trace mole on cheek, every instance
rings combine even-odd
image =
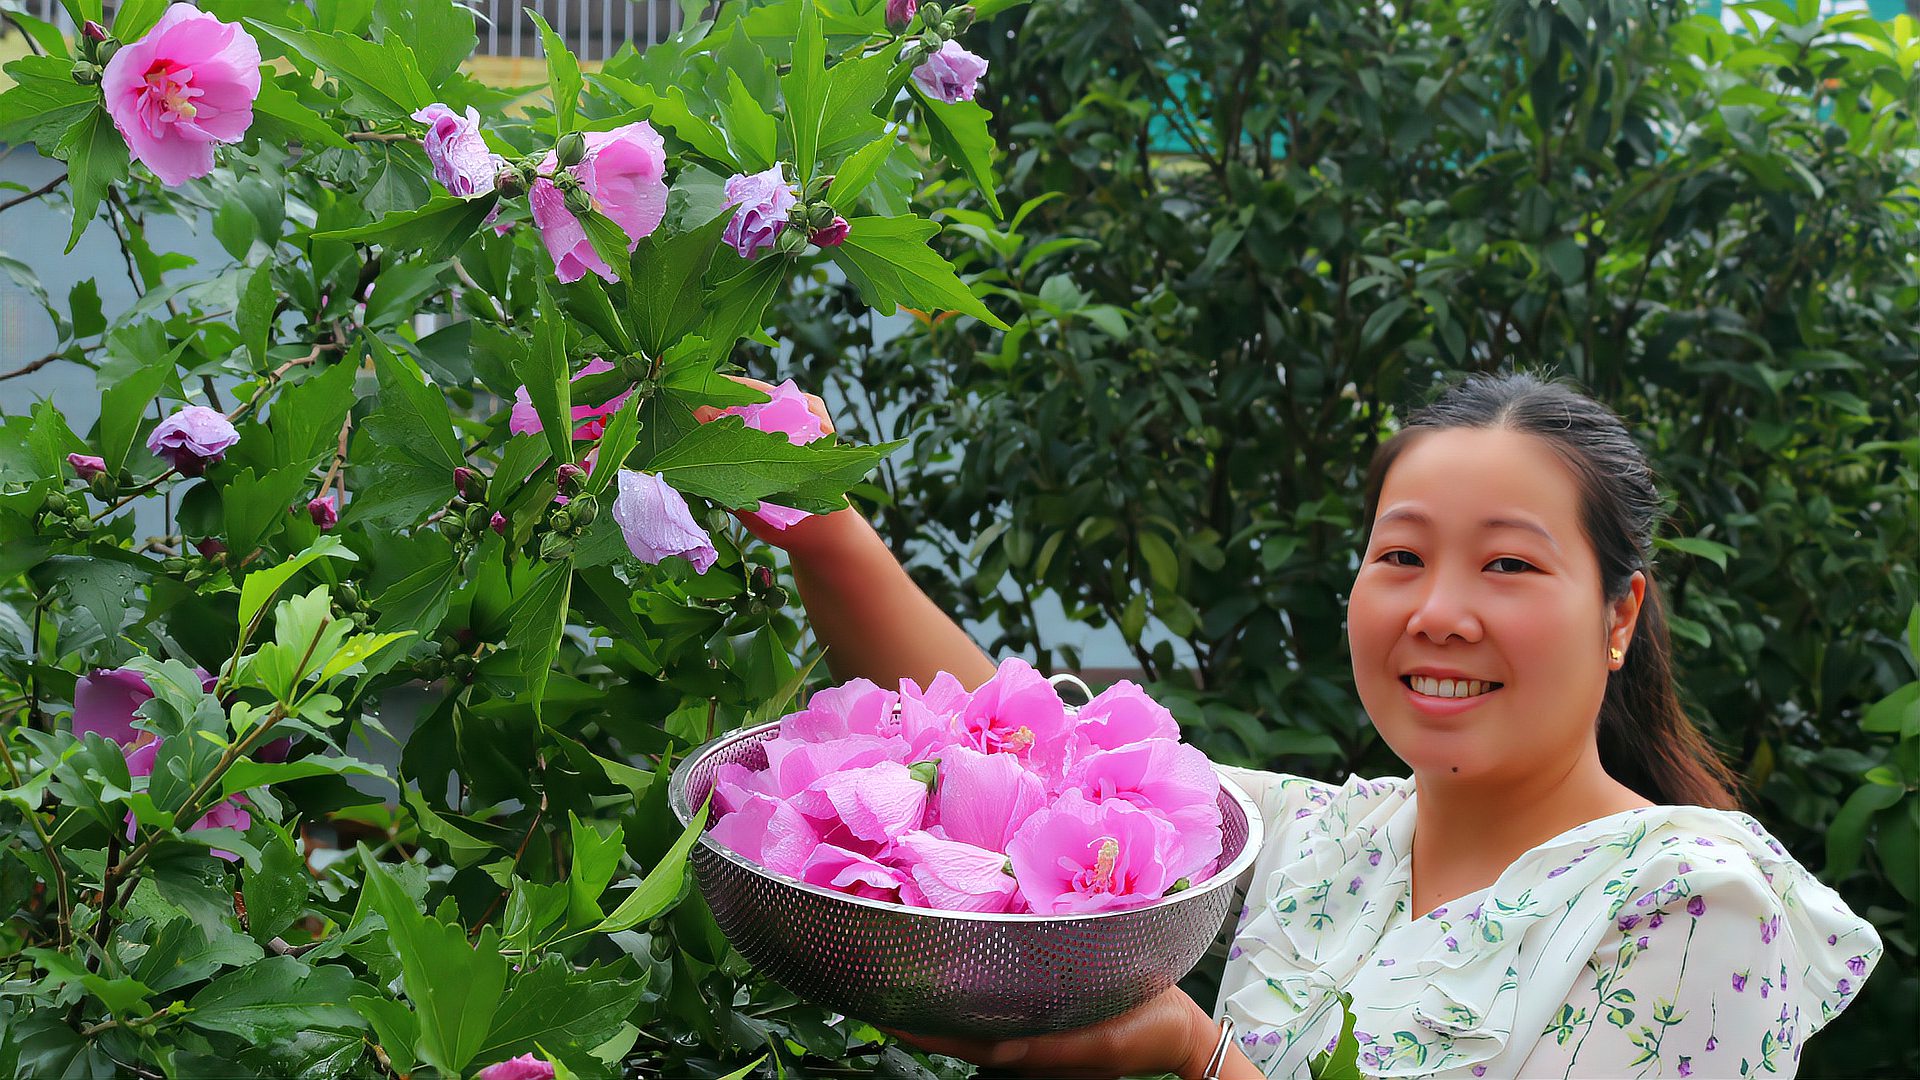
[[[1455,773],[1459,773],[1459,766],[1455,766],[1451,768],[1451,772]]]

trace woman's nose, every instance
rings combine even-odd
[[[1453,637],[1466,642],[1478,642],[1484,630],[1475,612],[1470,592],[1465,583],[1451,580],[1451,575],[1444,574],[1431,575],[1428,586],[1420,597],[1408,620],[1407,633],[1412,636],[1423,636],[1436,643],[1444,643]]]

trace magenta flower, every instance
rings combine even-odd
[[[898,839],[898,865],[906,868],[919,895],[909,897],[914,904],[945,910],[1003,913],[1017,905],[1018,883],[1006,870],[1007,857],[998,851],[940,837],[929,831],[911,831]]]
[[[337,495],[330,491],[309,501],[306,508],[313,523],[322,531],[330,531],[338,522],[338,512]]]
[[[727,788],[727,800],[736,807],[720,817],[709,832],[716,843],[772,871],[798,878],[808,858],[821,843],[820,833],[806,817],[783,800],[735,786]],[[722,802],[722,784],[715,783],[715,803]]]
[[[1683,1055],[1679,1057],[1678,1075],[1683,1078],[1692,1076],[1691,1057]]]
[[[781,718],[780,738],[805,742],[823,742],[857,734],[883,736],[891,734],[896,730],[892,712],[900,696],[862,678],[856,678],[841,685],[820,690],[809,697],[805,708]]]
[[[103,457],[84,455],[77,453],[68,453],[67,462],[81,481],[89,481],[107,472]]]
[[[1166,854],[1178,840],[1173,826],[1161,818],[1122,801],[1093,804],[1071,789],[1052,805],[1029,818],[1009,841],[1008,852],[1023,897],[1036,914],[1079,914],[1141,906],[1159,899],[1176,880],[1167,873]]]
[[[1854,956],[1847,961],[1847,966],[1854,976],[1864,976],[1866,973],[1866,960],[1864,956]]]
[[[1170,877],[1185,877],[1197,882],[1209,874],[1222,851],[1221,814],[1218,804],[1220,782],[1205,754],[1195,747],[1163,739],[1152,739],[1117,749],[1097,751],[1073,766],[1066,775],[1065,785],[1079,789],[1091,802],[1123,801],[1163,817],[1175,827],[1178,841],[1168,853]]]
[[[552,1064],[538,1058],[531,1052],[487,1066],[477,1074],[477,1080],[554,1080],[556,1072]]]
[[[1147,695],[1143,689],[1131,681],[1121,680],[1095,697],[1078,711],[1073,743],[1074,755],[1076,759],[1096,749],[1114,749],[1147,740],[1179,740],[1180,730],[1171,712]]]
[[[1732,989],[1737,992],[1744,992],[1749,978],[1749,972],[1741,972],[1731,975],[1731,981]]]
[[[238,433],[224,414],[205,406],[194,405],[182,408],[160,422],[149,436],[145,444],[151,452],[164,459],[184,476],[200,476],[208,465],[218,463],[226,450],[238,442]]]
[[[1770,943],[1778,933],[1780,928],[1780,917],[1776,914],[1761,923],[1761,943]]]
[[[250,827],[251,819],[244,796],[234,795],[211,808],[186,831],[216,828],[229,828],[243,833]],[[131,777],[151,776],[160,749],[165,740],[156,738],[126,752],[126,761]],[[130,841],[137,836],[137,820],[130,811],[126,816],[126,838]],[[238,862],[239,856],[232,852],[212,848],[211,854],[228,862]]]
[[[744,258],[751,259],[774,244],[779,234],[788,224],[788,214],[798,201],[794,185],[785,179],[782,164],[777,164],[757,174],[736,174],[727,180],[724,188],[725,206],[739,207],[723,233],[723,239]]]
[[[1005,851],[1011,838],[1032,816],[1047,806],[1045,784],[1010,754],[983,754],[962,746],[950,746],[940,751],[939,783],[934,796],[933,818],[950,839],[996,851]]]
[[[76,737],[84,738],[90,731],[124,746],[131,744],[140,733],[132,725],[137,709],[155,695],[141,673],[129,668],[98,670],[77,680],[74,695],[72,730]]]
[[[119,49],[106,64],[100,80],[106,109],[134,159],[144,162],[164,185],[174,186],[208,174],[214,167],[213,143],[237,143],[250,125],[261,82],[259,47],[239,24],[225,22],[186,3],[174,3],[142,38]]]
[[[843,769],[822,777],[790,800],[795,809],[818,821],[839,822],[853,835],[870,844],[885,845],[923,826],[929,795],[927,784],[911,775],[908,766],[889,760],[858,768]]]
[[[783,433],[793,445],[805,445],[824,437],[826,431],[820,418],[811,411],[804,394],[790,378],[773,388],[768,402],[733,407],[725,410],[722,415],[739,415],[748,428],[758,431]],[[772,528],[782,531],[813,515],[807,512],[762,501],[759,510],[750,515]]]
[[[464,118],[442,103],[436,102],[412,114],[411,118],[429,126],[423,140],[423,148],[430,162],[433,177],[443,185],[452,196],[468,198],[494,191],[497,176],[506,159],[489,150],[480,130],[480,118],[477,110],[469,105]]]
[[[935,52],[929,55],[912,73],[912,79],[928,95],[950,104],[974,99],[979,79],[985,75],[989,65],[985,59],[970,52],[954,40],[948,40]]]
[[[899,761],[894,741],[871,735],[855,735],[823,742],[812,743],[786,738],[769,739],[762,744],[769,763],[759,790],[782,799],[792,799],[814,786],[825,777],[839,771],[862,768],[884,761]]]
[[[632,392],[631,388],[599,405],[572,405],[572,419],[579,423],[572,434],[575,441],[596,441],[604,432],[607,418],[617,412]],[[543,426],[525,385],[515,390],[515,401],[509,417],[509,431],[515,435],[536,434],[543,432]],[[595,355],[572,377],[572,381],[613,370],[615,365]],[[577,474],[584,474],[577,465],[561,465],[562,470],[573,468]]]
[[[808,883],[837,890],[861,897],[895,903],[903,902],[903,888],[909,894],[905,902],[912,902],[917,889],[909,872],[882,863],[869,856],[829,843],[821,843],[801,867],[800,879]]]
[[[820,247],[837,246],[841,245],[850,233],[850,225],[844,217],[836,215],[828,225],[814,231],[809,238],[810,242]]]
[[[593,208],[614,221],[629,237],[629,253],[658,227],[665,214],[667,198],[664,140],[647,121],[637,121],[609,131],[585,133],[586,157],[569,170],[593,199]],[[620,277],[594,250],[580,221],[565,206],[565,194],[548,179],[535,179],[529,194],[531,215],[555,264],[557,278],[564,283],[577,280],[590,270],[611,283]],[[557,155],[550,150],[539,166],[539,172],[551,175],[557,164]]]
[[[905,28],[912,20],[917,12],[918,4],[917,0],[887,0],[885,8],[885,20],[888,27],[897,31]]]
[[[957,742],[984,753],[1011,753],[1051,782],[1058,777],[1064,762],[1072,722],[1052,685],[1022,659],[1010,658],[1002,663],[993,677],[975,691],[956,724]]]
[[[971,695],[954,675],[943,671],[937,674],[924,690],[911,678],[901,679],[900,692],[902,697],[921,702],[934,712],[957,716],[962,712]]]
[[[683,496],[656,474],[620,469],[617,475],[618,493],[611,511],[633,555],[642,562],[656,565],[668,557],[682,556],[692,563],[697,573],[704,574],[719,557],[710,536],[695,522]]]
[[[493,532],[504,537],[508,529],[508,520],[502,511],[494,511],[490,517],[489,526]]]

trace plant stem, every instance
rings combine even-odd
[[[50,192],[56,187],[68,179],[68,173],[63,172],[38,189],[0,204],[0,213],[12,207],[38,198]]]
[[[55,879],[53,883],[59,914],[57,926],[57,943],[63,951],[69,946],[71,912],[67,881],[59,855],[40,821],[40,814],[37,807],[24,813],[48,861]],[[22,787],[22,778],[12,758],[10,745],[0,745],[0,760],[4,760],[13,788]]]

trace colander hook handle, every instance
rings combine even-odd
[[[1048,681],[1057,689],[1064,684],[1072,687],[1078,690],[1084,699],[1077,708],[1083,706],[1094,698],[1095,694],[1087,684],[1075,674],[1069,673],[1059,673],[1049,677]]]

